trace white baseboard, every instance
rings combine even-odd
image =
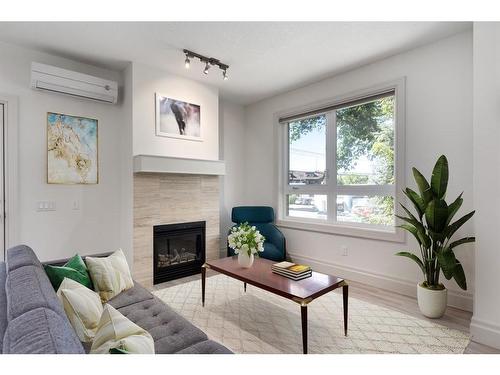
[[[476,342],[496,348],[500,350],[500,325],[499,325],[479,319],[473,316],[472,318],[470,327],[471,339]]]
[[[411,281],[375,273],[374,272],[353,267],[333,263],[310,257],[292,253],[288,253],[292,259],[297,262],[309,264],[314,267],[317,271],[333,274],[346,279],[374,286],[401,294],[416,298],[416,283]],[[448,290],[448,305],[457,308],[468,311],[472,311],[473,307],[473,299],[471,293],[452,290]]]

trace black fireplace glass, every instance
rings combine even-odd
[[[154,284],[163,282],[199,273],[201,272],[201,267],[205,260],[205,221],[199,222],[181,223],[153,226],[154,257],[153,259],[154,271]]]

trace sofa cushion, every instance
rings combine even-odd
[[[103,303],[108,301],[123,291],[132,288],[134,285],[126,258],[122,250],[120,248],[108,257],[94,257],[86,256],[85,261],[95,289],[99,294]]]
[[[135,323],[149,332],[155,341],[155,353],[160,354],[175,353],[180,351],[199,342],[207,340],[207,336],[200,330],[178,314],[156,297],[118,309],[122,314]]]
[[[8,273],[18,268],[29,265],[38,267],[43,268],[39,260],[32,249],[25,245],[18,245],[7,250],[7,261],[6,259]]]
[[[177,354],[232,354],[232,352],[224,346],[218,343],[211,340],[206,340],[195,344],[188,347],[176,353]]]
[[[26,313],[10,321],[4,338],[3,347],[3,353],[8,354],[56,354],[69,353],[84,354],[83,348],[67,319],[46,308],[37,308]]]
[[[154,298],[152,294],[146,289],[141,285],[134,281],[134,287],[124,291],[115,297],[111,299],[108,303],[117,309]]]
[[[89,274],[86,266],[83,260],[80,255],[77,254],[62,266],[46,265],[45,264],[44,268],[48,277],[54,288],[57,291],[64,278],[68,278],[74,280],[79,283],[88,288],[93,290],[94,288]]]
[[[43,269],[35,266],[24,266],[8,272],[6,284],[7,308],[7,316],[9,322],[27,312],[40,307],[48,308],[54,311],[66,319],[64,311],[48,278]]]
[[[120,349],[132,354],[154,354],[154,340],[148,332],[131,321],[110,305],[106,304],[95,334],[90,353],[93,354],[109,354],[111,349],[116,348]]]
[[[65,313],[81,342],[92,342],[96,333],[97,328],[103,312],[103,307],[99,296],[97,293],[74,280],[65,277],[57,292],[57,295],[63,306]]]
[[[0,262],[0,354],[2,351],[3,339],[4,335],[7,325],[7,303],[5,290],[6,276],[6,265],[4,262]]]

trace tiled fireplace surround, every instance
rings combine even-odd
[[[153,226],[157,225],[198,221],[206,221],[206,259],[214,259],[219,257],[219,243],[220,239],[219,218],[219,177],[210,175],[163,173],[134,173],[134,236],[133,241],[134,251],[133,278],[149,289],[153,286]]]

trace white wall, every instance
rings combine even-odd
[[[201,83],[176,76],[162,70],[133,62],[133,155],[143,154],[148,155],[178,157],[213,160],[219,160],[219,141],[218,130],[219,126],[218,111],[218,89]],[[201,105],[201,136],[204,142],[190,141],[165,137],[159,137],[155,135],[155,93],[187,102]]]
[[[406,80],[406,185],[415,186],[410,170],[413,165],[429,177],[434,162],[440,154],[445,154],[449,159],[451,171],[448,200],[454,198],[464,190],[463,213],[472,210],[472,152],[470,142],[472,135],[472,34],[467,32],[389,58],[249,106],[246,112],[245,152],[247,163],[245,183],[246,204],[265,204],[277,207],[276,194],[278,163],[275,156],[275,150],[278,144],[273,127],[273,117],[275,113],[345,94],[405,76]],[[414,263],[407,259],[394,256],[397,251],[416,248],[412,238],[405,243],[396,243],[286,229],[285,233],[289,252],[293,258],[311,264],[320,270],[336,273],[349,279],[361,281],[411,295],[416,293],[416,284],[422,277]],[[471,310],[474,283],[473,246],[464,246],[456,252],[465,269],[470,289],[464,293],[452,282],[445,283],[450,290],[448,303]],[[472,234],[472,224],[464,226],[463,233]],[[345,244],[348,248],[348,256],[341,256],[341,248]]]
[[[121,243],[121,171],[122,159],[119,139],[122,131],[123,111],[122,105],[107,105],[49,93],[35,91],[30,88],[30,63],[35,61],[67,68],[121,82],[121,74],[30,50],[0,43],[0,92],[18,97],[19,103],[19,141],[18,222],[14,224],[17,228],[18,242],[31,245],[41,260],[49,260],[72,256],[76,252],[83,254],[111,251],[123,245],[125,253],[129,254],[131,250]],[[46,115],[48,111],[89,117],[98,119],[99,155],[99,170],[100,180],[98,185],[47,185]],[[52,212],[36,212],[36,201],[56,201],[57,210]],[[72,210],[72,201],[79,201],[80,210]]]
[[[473,52],[474,64],[474,102],[474,203],[477,211],[475,221],[475,229],[477,238],[475,262],[476,266],[476,292],[474,296],[474,313],[471,324],[471,333],[474,340],[489,345],[500,348],[500,294],[498,288],[500,284],[500,250],[498,232],[500,225],[500,199],[499,195],[500,187],[500,156],[498,152],[498,141],[500,137],[500,47],[500,23],[474,23],[474,48]]]
[[[231,216],[232,207],[242,204],[245,199],[244,195],[245,187],[245,175],[247,167],[256,168],[251,164],[247,165],[245,162],[245,114],[243,105],[236,104],[222,98],[219,104],[219,116],[220,122],[219,126],[220,138],[220,159],[225,160],[226,168],[226,176],[221,176],[220,199],[220,226],[221,240],[220,244],[222,253],[225,254],[226,246],[225,235],[232,225]]]

